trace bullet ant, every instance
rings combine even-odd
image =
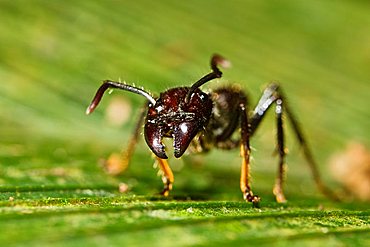
[[[250,139],[256,131],[270,106],[275,106],[277,134],[277,150],[279,157],[277,178],[273,190],[277,202],[286,202],[283,187],[285,168],[285,158],[286,154],[283,119],[283,113],[291,123],[294,132],[302,148],[305,157],[312,172],[315,183],[322,193],[332,198],[337,198],[323,183],[318,172],[317,165],[310,150],[302,131],[294,115],[286,102],[284,94],[277,83],[272,83],[266,87],[255,109],[250,112],[248,97],[241,89],[231,86],[225,86],[206,93],[198,88],[207,82],[222,76],[219,67],[227,67],[229,62],[221,56],[216,54],[211,59],[211,72],[200,79],[190,87],[176,87],[161,93],[159,97],[154,97],[143,89],[122,83],[108,80],[104,81],[85,113],[90,114],[98,105],[105,91],[109,88],[117,88],[144,96],[147,100],[146,108],[137,124],[125,157],[129,160],[136,144],[143,123],[144,121],[144,136],[147,144],[155,156],[163,175],[164,188],[161,194],[167,197],[172,188],[174,177],[168,162],[164,144],[162,142],[162,138],[173,138],[174,156],[179,159],[187,149],[192,152],[206,152],[212,148],[231,149],[239,147],[242,159],[240,181],[240,188],[246,201],[257,205],[261,198],[252,192],[250,184]],[[239,138],[235,138],[234,132],[239,133]]]

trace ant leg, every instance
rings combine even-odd
[[[114,175],[118,175],[124,171],[128,166],[137,143],[140,135],[140,131],[142,127],[145,115],[147,108],[147,104],[141,108],[139,117],[134,130],[129,140],[128,145],[126,148],[121,151],[119,162],[113,162],[112,159],[108,159],[104,166],[105,166],[106,171],[110,174]]]
[[[277,84],[273,83],[268,86],[265,90],[258,104],[255,109],[252,118],[251,116],[250,131],[251,135],[254,133],[265,115],[266,112],[273,103],[278,104],[278,101],[283,104],[284,108],[281,108],[286,114],[292,125],[294,131],[298,139],[303,150],[304,155],[312,172],[313,178],[319,190],[326,196],[334,200],[340,200],[329,188],[325,186],[321,179],[320,174],[317,167],[318,167],[301,129],[294,115],[288,106],[284,96]],[[274,192],[279,202],[279,193],[275,193],[279,191],[279,188],[282,192],[282,186],[284,174],[284,155],[283,155],[284,148],[281,141],[279,136],[282,132],[279,133],[279,127],[281,132],[282,130],[282,123],[280,127],[278,123],[278,147],[280,155],[279,170],[279,175],[277,179],[277,185],[275,185]],[[278,121],[280,121],[278,115]]]
[[[340,201],[340,199],[337,195],[336,193],[335,193],[324,184],[321,178],[318,168],[318,166],[308,145],[305,137],[304,136],[299,124],[294,115],[286,103],[285,104],[285,110],[287,114],[287,116],[291,123],[294,131],[298,139],[303,150],[303,153],[307,161],[311,171],[314,180],[316,185],[323,195],[324,195],[332,200],[336,201]]]
[[[273,190],[277,202],[282,203],[287,201],[284,194],[283,187],[285,175],[285,156],[286,154],[284,144],[284,134],[282,114],[283,114],[283,100],[278,92],[278,84],[270,84],[264,91],[259,102],[256,107],[251,118],[250,131],[252,135],[256,130],[260,124],[270,106],[274,103],[276,104],[276,110],[275,108],[277,123],[277,149],[279,156],[278,172]]]
[[[158,161],[159,167],[162,173],[162,180],[164,184],[164,188],[162,192],[161,191],[161,195],[166,196],[168,196],[170,191],[172,190],[172,185],[174,181],[174,177],[171,169],[166,159],[162,159],[158,157],[156,157],[157,161]]]
[[[284,194],[283,187],[285,175],[285,155],[286,155],[284,143],[285,142],[284,137],[283,121],[282,116],[283,107],[282,103],[283,103],[281,99],[277,99],[276,102],[276,109],[275,109],[277,120],[277,147],[279,155],[279,162],[278,173],[273,191],[274,194],[277,202],[282,203],[286,202],[286,199]]]
[[[251,202],[256,206],[260,200],[260,199],[257,195],[253,195],[250,185],[250,145],[249,141],[250,137],[250,133],[248,128],[247,105],[247,101],[244,95],[240,100],[239,109],[240,109],[241,125],[241,141],[240,152],[242,159],[241,171],[240,182],[240,188],[243,194],[244,199],[249,202]]]

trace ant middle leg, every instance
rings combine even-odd
[[[277,99],[276,102],[276,107],[275,111],[277,120],[277,151],[279,155],[279,160],[278,173],[273,191],[274,194],[277,202],[282,203],[286,202],[286,199],[284,194],[283,187],[285,176],[285,156],[286,154],[284,142],[285,142],[284,135],[283,120],[282,116],[283,108],[283,103],[281,99]]]
[[[256,107],[250,120],[250,134],[253,135],[264,117],[266,112],[274,102],[276,105],[277,129],[277,147],[280,159],[279,162],[279,167],[277,179],[273,191],[278,202],[285,202],[286,200],[283,191],[283,187],[285,172],[285,156],[286,154],[284,145],[283,124],[282,114],[285,113],[291,124],[294,132],[302,148],[304,156],[308,164],[317,187],[326,196],[334,200],[339,200],[336,194],[327,187],[325,185],[321,179],[318,167],[297,120],[287,104],[285,97],[277,84],[271,83],[264,91],[261,98]]]
[[[286,157],[284,132],[283,119],[282,114],[283,116],[284,106],[285,102],[278,90],[278,85],[274,83],[268,86],[264,91],[262,95],[260,100],[254,110],[253,114],[251,118],[250,131],[251,135],[255,132],[270,106],[275,102],[276,106],[275,110],[277,123],[277,139],[276,148],[279,156],[278,171],[275,183],[273,190],[277,202],[282,203],[286,202],[286,198],[284,194],[284,190],[283,188],[285,176],[285,155]]]

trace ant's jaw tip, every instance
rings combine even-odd
[[[163,151],[159,153],[156,153],[157,156],[162,159],[168,159],[167,155],[166,155],[165,151]]]
[[[180,158],[182,156],[183,152],[181,150],[177,149],[174,150],[174,155],[176,158]]]

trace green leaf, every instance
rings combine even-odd
[[[252,106],[256,104],[262,87],[271,81],[279,80],[309,140],[326,183],[340,192],[340,185],[332,180],[335,175],[327,164],[331,155],[344,149],[353,140],[369,145],[370,136],[368,111],[370,86],[369,54],[370,26],[369,5],[368,1],[211,1],[54,1],[36,0],[31,2],[5,0],[0,2],[0,240],[2,246],[239,246],[251,245],[282,246],[370,246],[369,203],[356,201],[335,203],[324,198],[316,189],[307,166],[299,152],[299,146],[288,126],[287,145],[290,150],[287,161],[289,169],[286,185],[288,204],[275,203],[272,193],[278,157],[272,156],[275,144],[275,123],[273,113],[269,114],[253,139],[252,184],[254,192],[263,198],[259,209],[242,201],[239,185],[240,158],[238,150],[228,151],[213,150],[205,155],[186,156],[181,160],[169,159],[175,175],[174,189],[169,199],[156,196],[162,186],[149,150],[143,141],[139,143],[129,167],[122,175],[114,177],[104,172],[101,164],[111,153],[120,152],[127,142],[143,101],[143,97],[118,91],[105,95],[98,109],[90,116],[85,116],[85,110],[103,79],[120,80],[144,88],[155,95],[171,87],[190,85],[209,71],[209,57],[217,51],[231,61],[233,66],[224,71],[223,78],[203,86],[204,91],[221,85],[238,84],[250,94]],[[126,106],[127,119],[120,125],[114,124],[108,116],[107,109],[117,100]],[[119,185],[129,188],[126,193],[119,192]]]

